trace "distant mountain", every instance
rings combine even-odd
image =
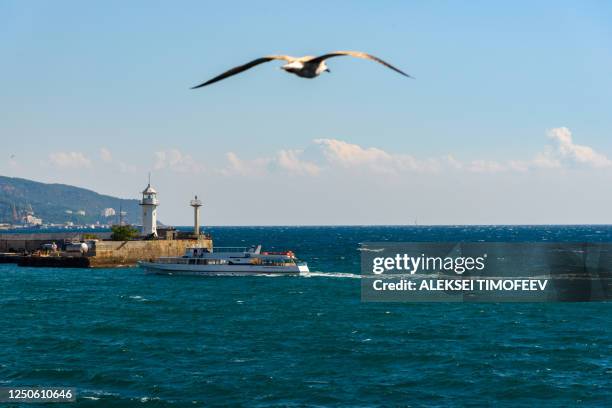
[[[70,221],[76,224],[90,224],[98,221],[105,224],[112,224],[118,221],[119,210],[120,206],[126,214],[124,220],[130,223],[140,223],[140,214],[139,201],[135,199],[122,199],[106,195],[102,195],[87,189],[61,184],[46,184],[25,179],[0,176],[0,223],[22,223],[22,218],[30,214],[42,219],[43,223],[63,223]],[[107,216],[103,215],[104,210],[110,208],[117,214]],[[112,213],[113,211],[107,210],[107,215]]]

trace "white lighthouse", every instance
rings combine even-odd
[[[149,183],[146,188],[142,193],[142,198],[140,205],[142,208],[142,235],[147,237],[152,235],[157,237],[157,207],[159,204],[156,190],[151,187],[149,179]]]

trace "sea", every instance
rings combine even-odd
[[[291,249],[310,266],[311,274],[299,277],[186,277],[146,275],[139,268],[97,269],[22,268],[9,264],[0,264],[0,387],[70,387],[76,389],[76,402],[49,406],[84,407],[474,407],[485,406],[508,407],[612,407],[612,304],[607,302],[563,303],[363,303],[360,299],[360,243],[385,241],[612,242],[612,226],[403,226],[207,227],[218,246],[245,246],[261,243],[268,250]],[[36,406],[36,404],[0,404],[4,406]]]

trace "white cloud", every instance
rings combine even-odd
[[[364,148],[358,145],[335,139],[315,139],[314,143],[322,146],[325,157],[331,162],[339,164],[345,167],[364,165],[369,165],[388,162],[392,160],[393,156],[383,150],[376,148]]]
[[[247,160],[240,158],[235,152],[229,152],[226,154],[227,166],[218,172],[227,176],[237,175],[242,176],[260,176],[277,172],[281,172],[285,174],[317,176],[321,170],[317,164],[301,159],[302,150],[280,150],[272,157],[264,157]]]
[[[493,174],[503,172],[517,172],[522,173],[538,169],[553,169],[560,168],[569,163],[597,167],[604,167],[612,164],[608,158],[587,146],[578,145],[573,143],[570,131],[566,128],[554,128],[548,134],[556,145],[549,145],[531,159],[516,159],[501,161],[484,158],[463,161],[450,154],[442,157],[420,158],[408,154],[391,152],[375,147],[367,147],[337,139],[328,138],[314,139],[306,150],[294,149],[282,149],[269,156],[243,159],[234,152],[226,153],[227,166],[214,172],[224,176],[242,176],[255,177],[278,173],[302,176],[315,176],[339,170],[367,174],[399,175],[406,173],[418,173],[463,172]],[[155,152],[156,159],[155,170],[168,169],[180,172],[202,172],[206,169],[190,156],[176,149]]]
[[[129,174],[134,174],[142,172],[136,165],[123,162],[124,161],[115,160],[111,151],[107,147],[102,147],[99,151],[99,156],[102,162],[109,164],[114,162],[113,167],[118,169],[120,173]]]
[[[572,161],[579,164],[585,164],[590,166],[599,168],[603,167],[607,167],[611,165],[612,161],[604,155],[597,152],[592,148],[584,145],[580,145],[573,143],[571,131],[565,127],[563,127],[550,129],[547,136],[557,142],[557,156],[563,159]]]
[[[127,164],[123,162],[119,162],[118,165],[119,170],[121,173],[130,174],[134,174],[141,173],[137,166],[132,164]]]
[[[324,157],[330,166],[339,166],[345,168],[362,168],[379,173],[395,173],[405,171],[430,172],[439,171],[443,166],[443,162],[448,162],[448,157],[444,160],[436,158],[429,158],[421,160],[407,154],[393,154],[378,148],[372,147],[365,148],[359,145],[335,139],[315,139],[313,142],[321,148]]]
[[[461,170],[464,166],[462,162],[458,160],[452,155],[448,154],[445,158],[445,163],[453,169],[457,170]]]
[[[91,160],[84,155],[83,153],[79,152],[57,152],[49,154],[49,161],[54,165],[61,168],[70,168],[74,169],[81,168],[87,168],[91,167]]]
[[[486,160],[482,160],[473,160],[467,167],[469,171],[479,173],[494,173],[508,170],[508,167],[505,166],[496,161]]]
[[[297,174],[316,175],[320,174],[321,168],[314,163],[302,160],[300,157],[303,151],[299,150],[282,150],[277,153],[276,162],[279,167],[291,173]]]
[[[529,163],[526,162],[521,160],[510,160],[507,165],[509,170],[511,170],[519,172],[525,172],[529,170]]]
[[[270,157],[264,157],[247,160],[241,159],[234,151],[226,154],[228,166],[219,172],[224,175],[236,175],[253,176],[273,173],[278,171],[288,174],[307,176],[315,176],[335,168],[340,168],[348,170],[364,170],[376,173],[398,173],[407,171],[426,172],[437,172],[448,166],[455,168],[461,167],[460,162],[451,156],[444,158],[437,158],[417,159],[410,155],[402,154],[392,154],[378,148],[371,147],[367,148],[336,139],[317,139],[313,141],[314,149],[309,149],[311,161],[304,159],[304,150],[286,149],[280,150]]]
[[[541,168],[546,168],[550,169],[563,167],[560,161],[556,156],[554,150],[548,145],[543,152],[537,154],[530,164],[536,167]]]
[[[154,153],[155,160],[154,167],[157,170],[162,170],[166,169],[180,173],[201,173],[205,171],[205,166],[201,163],[194,159],[191,155],[183,153],[177,149],[168,149],[170,150],[158,151]]]
[[[100,157],[102,161],[107,163],[112,161],[113,159],[112,154],[110,150],[104,147],[103,146],[100,150]]]
[[[408,155],[393,155],[379,149],[365,149],[353,144],[351,149],[340,149],[338,145],[339,141],[333,141],[334,152],[342,151],[343,162],[347,163],[346,157],[351,151],[358,153],[354,156],[358,158],[366,156],[368,160],[352,160],[361,163],[371,161],[384,162],[388,165],[394,165],[396,169],[419,171],[437,171],[441,169],[454,170],[463,170],[480,173],[493,173],[509,171],[514,172],[525,172],[535,169],[554,169],[561,168],[567,165],[585,165],[590,167],[601,168],[612,166],[612,160],[588,146],[575,144],[572,139],[571,131],[565,127],[551,129],[547,134],[557,144],[553,146],[545,146],[543,151],[537,154],[530,160],[515,159],[502,162],[485,159],[477,159],[465,163],[456,159],[453,155],[449,155],[443,160],[433,158],[417,160]],[[317,139],[314,143],[321,143]]]
[[[233,152],[227,152],[226,157],[229,166],[218,171],[223,175],[257,176],[258,176],[266,173],[271,162],[271,159],[267,158],[259,158],[251,160],[243,160],[238,155]]]

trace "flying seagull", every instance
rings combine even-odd
[[[294,57],[286,55],[271,55],[256,59],[245,64],[233,68],[199,85],[193,87],[192,89],[203,87],[240,73],[260,64],[274,60],[282,60],[288,62],[280,68],[288,72],[304,78],[314,78],[325,72],[331,72],[326,65],[325,60],[333,57],[344,56],[349,56],[371,60],[379,63],[407,77],[413,78],[397,68],[375,56],[363,52],[353,51],[336,51],[316,57],[312,56]]]

